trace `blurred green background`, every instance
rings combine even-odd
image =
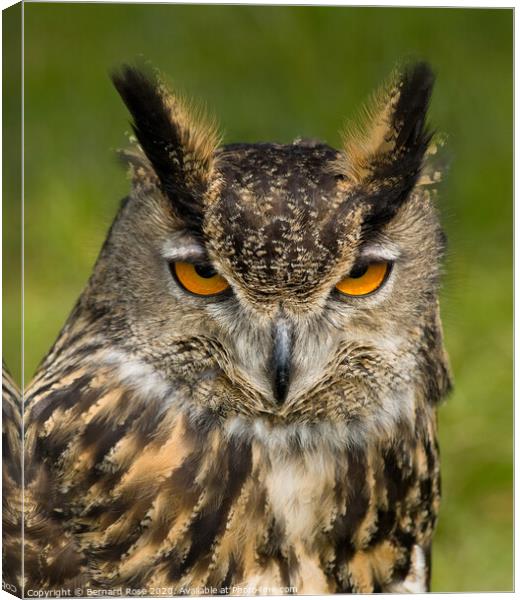
[[[172,77],[173,83],[191,96],[205,100],[222,123],[226,141],[291,140],[299,135],[318,137],[338,146],[340,127],[400,58],[421,57],[430,61],[439,75],[430,117],[437,128],[448,133],[451,170],[442,191],[441,210],[450,242],[442,304],[447,344],[455,377],[455,391],[440,411],[440,439],[443,462],[443,505],[433,553],[433,591],[512,590],[512,477],[512,176],[513,10],[461,9],[433,9],[63,4],[26,4],[25,13],[25,375],[27,380],[55,338],[87,278],[121,198],[127,193],[129,184],[115,157],[115,149],[127,145],[128,115],[108,80],[108,70],[140,55]],[[15,328],[8,329],[3,355],[17,372]],[[15,305],[7,293],[6,314]]]

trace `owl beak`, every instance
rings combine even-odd
[[[278,318],[273,325],[272,334],[273,338],[271,360],[271,371],[273,395],[276,401],[279,405],[283,404],[287,397],[290,385],[291,365],[293,341],[293,334],[291,324],[283,318]]]

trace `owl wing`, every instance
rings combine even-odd
[[[130,388],[121,383],[111,367],[103,366],[100,361],[96,369],[79,364],[52,374],[52,368],[36,376],[27,391],[25,415],[26,473],[25,523],[26,541],[25,566],[33,587],[66,587],[73,589],[110,585],[109,577],[142,532],[142,525],[167,472],[174,468],[176,454],[183,457],[182,426],[161,409],[161,403],[153,401],[145,389]],[[181,486],[177,492],[183,497],[185,490]]]

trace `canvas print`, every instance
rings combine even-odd
[[[3,585],[18,597],[97,596],[259,595],[512,590],[512,143],[512,10],[318,7],[27,4],[4,20],[4,47],[14,56],[4,79],[4,97],[23,67],[23,197],[16,168],[4,188],[4,215],[17,225],[4,235],[4,255],[13,259],[4,282],[3,475]],[[3,134],[14,137],[22,119],[17,94],[12,94]],[[5,34],[7,24],[24,26],[23,65],[13,40]],[[23,201],[23,223],[13,217]],[[23,283],[23,317],[18,311]]]

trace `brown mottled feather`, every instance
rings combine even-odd
[[[430,181],[423,180],[423,161],[431,146],[424,120],[433,81],[430,69],[423,64],[399,74],[365,141],[350,140],[340,152],[322,143],[235,144],[216,149],[213,132],[201,132],[158,81],[127,67],[114,79],[131,113],[141,149],[131,154],[133,191],[121,206],[90,279],[60,335],[25,393],[26,511],[26,587],[133,588],[157,595],[211,592],[236,594],[424,591],[428,588],[430,547],[439,507],[439,461],[436,437],[436,406],[451,387],[437,300],[444,243]],[[339,298],[334,286],[365,257],[380,253],[394,264],[387,284],[376,294],[363,299]],[[230,292],[220,298],[205,299],[185,293],[172,277],[168,262],[186,260],[210,265],[230,283]],[[290,386],[283,403],[272,384],[274,334],[281,323],[290,333]]]

